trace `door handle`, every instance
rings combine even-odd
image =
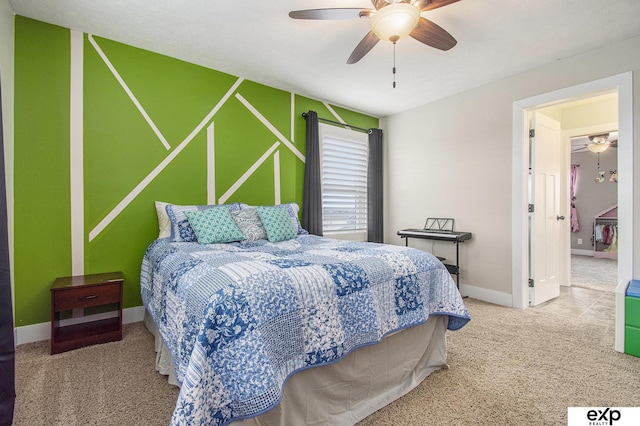
[[[557,218],[557,220],[565,220],[565,217],[561,215],[558,215]]]

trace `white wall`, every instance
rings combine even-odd
[[[562,130],[566,131],[585,128],[590,126],[607,125],[618,122],[618,101],[617,96],[610,95],[594,102],[583,103],[565,108],[562,108],[560,121],[562,125]]]
[[[386,138],[386,197],[385,243],[402,244],[396,233],[398,229],[421,226],[426,217],[454,217],[456,230],[473,231],[473,239],[461,245],[461,285],[468,290],[473,289],[475,296],[498,303],[510,304],[512,289],[512,246],[511,223],[513,102],[628,71],[634,71],[634,145],[638,147],[640,115],[640,54],[640,37],[552,63],[546,66],[488,84],[381,120]],[[635,149],[634,211],[639,211],[640,149]],[[634,270],[640,272],[640,235],[634,238]],[[425,241],[414,244],[412,239],[412,246],[430,248],[432,244]],[[639,214],[634,214],[634,226],[640,226]]]

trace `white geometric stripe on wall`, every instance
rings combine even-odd
[[[231,86],[220,100],[183,141],[171,152],[137,185],[120,201],[117,206],[103,218],[89,234],[89,241],[91,241],[105,229],[150,183],[174,160],[205,126],[236,90],[243,80],[242,78],[238,78],[235,83]]]
[[[271,155],[273,155],[274,167],[274,201],[277,205],[281,202],[280,175],[280,158],[277,149],[281,142],[302,161],[305,162],[305,156],[250,103],[236,90],[245,79],[239,77],[213,108],[199,123],[187,137],[181,142],[110,211],[89,233],[89,241],[93,241],[185,148],[206,125],[207,145],[207,203],[215,203],[216,198],[215,187],[215,128],[213,118],[216,113],[234,93],[236,98],[268,129],[279,139],[256,161],[252,164],[234,184],[218,199],[218,203],[226,202]],[[117,70],[92,35],[88,35],[88,40],[147,123],[153,130],[160,142],[169,150],[171,146]],[[77,238],[72,241],[72,263],[80,265],[84,265],[84,238]],[[78,203],[73,203],[72,208],[76,215],[84,215],[84,207]],[[73,61],[82,63],[83,58],[75,55],[72,50]],[[292,92],[292,118],[293,120],[293,103],[294,95]],[[293,123],[291,131],[293,136]],[[78,219],[75,223],[81,223]]]
[[[280,155],[279,150],[274,153],[273,157],[274,165],[274,204],[281,204],[281,200],[280,177]]]
[[[323,102],[324,105],[329,111],[336,119],[336,120],[344,125],[344,128],[351,130],[351,128],[346,124],[345,120],[340,117],[338,113],[326,102]]]
[[[135,96],[124,80],[117,71],[102,49],[100,48],[98,44],[94,39],[92,35],[88,35],[89,41],[108,68],[129,97],[135,106],[139,111],[163,145],[168,151],[172,148],[164,136]]]
[[[71,232],[71,269],[74,276],[84,274],[84,243],[85,239],[84,222],[84,189],[83,134],[83,84],[84,47],[83,32],[71,30],[70,35],[70,155],[70,210]]]
[[[297,156],[302,162],[305,162],[305,156],[279,131],[251,104],[240,94],[236,93],[235,97],[268,129],[286,146],[291,150],[293,154]]]
[[[207,152],[206,156],[207,160],[207,204],[216,204],[215,177],[215,143],[214,122],[213,120],[207,128]]]
[[[228,190],[218,199],[218,203],[223,204],[246,182],[249,178],[274,152],[281,143],[277,140],[269,149],[244,172],[239,179],[234,182]]]

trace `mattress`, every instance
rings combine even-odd
[[[347,357],[356,349],[380,343],[390,334],[426,323],[432,318],[443,317],[448,329],[455,330],[465,325],[469,316],[455,285],[443,264],[430,254],[411,248],[381,244],[348,242],[301,234],[296,239],[273,243],[262,240],[251,243],[201,244],[194,242],[173,242],[161,238],[150,245],[143,259],[141,278],[142,299],[170,356],[176,380],[181,389],[171,424],[224,425],[236,420],[258,416],[281,404],[285,382],[309,369],[336,363]]]
[[[448,367],[446,360],[446,340],[447,316],[434,316],[425,323],[390,335],[377,344],[358,348],[342,359],[332,364],[304,370],[290,377],[285,384],[279,404],[270,410],[257,416],[232,422],[232,426],[345,425],[354,424],[406,394],[419,385],[432,372]],[[167,376],[169,383],[178,386],[169,353],[158,332],[149,314],[145,316],[145,325],[155,337],[156,347],[156,368],[159,373]]]

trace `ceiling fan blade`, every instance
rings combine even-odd
[[[454,47],[458,43],[448,32],[438,25],[422,17],[421,17],[417,26],[410,34],[410,36],[419,41],[432,47],[442,50],[448,50]]]
[[[421,11],[426,11],[431,10],[457,2],[458,0],[419,0],[413,4]]]
[[[298,10],[289,12],[289,17],[295,19],[325,20],[355,19],[361,17],[361,12],[366,11],[361,8],[329,8],[325,9],[320,9]]]
[[[369,31],[356,47],[348,59],[346,64],[353,64],[359,61],[363,57],[377,44],[380,39],[372,32],[374,31]]]
[[[373,4],[376,10],[380,10],[383,7],[387,6],[390,3],[386,0],[372,0],[372,4]]]

